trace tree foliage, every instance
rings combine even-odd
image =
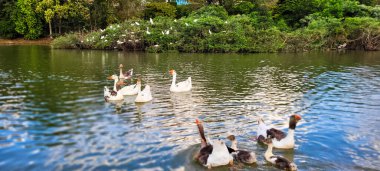
[[[146,5],[146,7],[144,11],[144,18],[147,19],[154,18],[158,16],[164,16],[174,18],[176,15],[176,8],[172,5],[168,3],[162,3],[156,2],[158,3],[153,2],[155,3],[150,3]]]
[[[15,29],[15,24],[12,19],[12,18],[17,12],[17,8],[14,8],[14,7],[16,3],[15,1],[5,1],[4,3],[0,3],[0,39],[1,37],[6,38],[14,38],[18,35]]]
[[[41,36],[43,32],[43,28],[42,17],[41,15],[35,12],[36,7],[37,3],[37,0],[18,0],[16,6],[18,10],[14,18],[13,17],[16,26],[15,30],[20,34],[24,35],[25,38],[30,39],[36,39]]]

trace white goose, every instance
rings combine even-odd
[[[257,137],[258,141],[263,143],[266,144],[267,132],[271,132],[274,137],[273,141],[273,145],[275,148],[288,149],[294,148],[295,145],[294,132],[298,121],[301,120],[301,116],[296,114],[290,116],[288,134],[286,135],[283,131],[273,128],[268,127],[264,122],[262,118],[259,118],[258,121]]]
[[[139,94],[137,93],[141,91],[141,81],[138,77],[137,82],[137,83],[132,85],[126,86],[120,89],[119,91],[122,95],[126,96],[124,95],[134,95]]]
[[[131,69],[125,73],[124,74],[122,70],[123,66],[121,63],[119,66],[120,71],[119,78],[122,79],[130,79],[132,77],[133,73],[133,69]]]
[[[146,85],[143,91],[139,91],[135,100],[135,102],[147,102],[152,100],[153,99],[151,94],[150,87],[149,85]]]
[[[283,157],[278,155],[274,155],[272,152],[273,148],[273,144],[272,141],[274,137],[271,133],[272,132],[268,131],[268,138],[265,140],[268,145],[268,147],[264,155],[266,160],[274,165],[280,169],[288,170],[292,171],[296,171],[297,169],[297,168],[296,164]]]
[[[233,165],[233,158],[230,154],[225,143],[224,142],[220,140],[216,140],[215,142],[210,142],[210,144],[208,144],[204,134],[204,129],[202,123],[197,119],[196,118],[196,123],[198,128],[201,139],[201,147],[200,151],[196,154],[195,158],[203,165],[208,168],[226,165],[229,164]]]
[[[111,75],[113,76],[108,77],[108,79],[113,80],[114,80],[114,85],[113,90],[109,90],[108,87],[105,86],[104,89],[104,97],[106,102],[111,101],[123,100],[124,98],[124,96],[118,91],[117,90],[116,85],[117,87],[117,82],[119,81],[118,77],[115,75]]]
[[[173,76],[172,83],[170,87],[170,91],[173,92],[183,92],[190,91],[192,87],[191,78],[192,77],[188,77],[188,79],[184,81],[177,83],[176,82],[176,71],[174,70],[170,70],[169,73]]]

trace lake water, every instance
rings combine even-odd
[[[206,133],[210,138],[223,138],[228,132],[236,134],[240,148],[255,151],[259,162],[254,165],[236,165],[232,167],[220,167],[215,170],[241,169],[254,170],[278,170],[266,163],[263,155],[267,147],[251,140],[256,134],[257,116],[262,116],[266,122],[278,128],[286,130],[289,115],[296,113],[301,115],[302,119],[296,127],[296,148],[292,150],[274,150],[274,154],[280,154],[294,161],[300,170],[380,170],[380,52],[360,52],[356,51],[290,54],[155,54],[109,51],[54,50],[44,46],[0,46],[0,170],[159,170],[199,170],[205,168],[193,160],[193,154],[198,150],[200,141],[194,118],[203,119]],[[126,97],[124,101],[119,103],[105,103],[103,96],[103,87],[114,85],[105,77],[118,72],[118,64],[123,64],[126,69],[133,68],[135,73],[142,76],[143,85],[150,84],[154,100],[143,104],[134,104],[134,96]],[[179,82],[192,76],[193,90],[189,93],[174,94],[169,92],[171,78],[168,73],[168,69],[176,69]]]

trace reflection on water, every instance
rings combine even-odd
[[[116,169],[197,170],[205,169],[191,158],[194,152],[199,148],[199,136],[193,119],[200,118],[204,121],[206,132],[210,137],[226,136],[228,131],[237,135],[240,148],[255,151],[258,157],[258,165],[236,165],[229,169],[277,170],[265,162],[263,155],[267,147],[250,140],[256,133],[256,120],[259,115],[276,127],[286,129],[289,115],[293,113],[301,114],[303,118],[297,127],[296,134],[296,148],[292,150],[275,150],[275,152],[295,161],[300,170],[366,170],[380,167],[380,132],[377,128],[379,124],[380,97],[380,52],[313,53],[297,54],[154,54],[101,51],[53,50],[47,47],[31,46],[0,46],[0,170],[111,170]],[[153,101],[146,103],[134,103],[135,96],[128,96],[121,102],[105,103],[103,97],[103,87],[112,85],[111,81],[106,80],[107,76],[118,72],[117,66],[121,63],[142,76],[143,85],[148,84],[152,87]],[[180,81],[192,76],[193,90],[187,93],[169,93],[171,78],[167,73],[169,69],[176,69]],[[215,170],[225,170],[229,167],[222,167]]]

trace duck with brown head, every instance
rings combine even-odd
[[[276,148],[289,149],[294,148],[295,144],[294,133],[296,126],[299,120],[301,120],[301,116],[296,114],[290,116],[289,121],[289,127],[288,132],[287,134],[280,130],[273,128],[267,126],[264,122],[262,118],[259,118],[258,121],[257,137],[258,141],[263,143],[266,144],[267,131],[270,131],[274,137],[273,142],[273,146]]]

